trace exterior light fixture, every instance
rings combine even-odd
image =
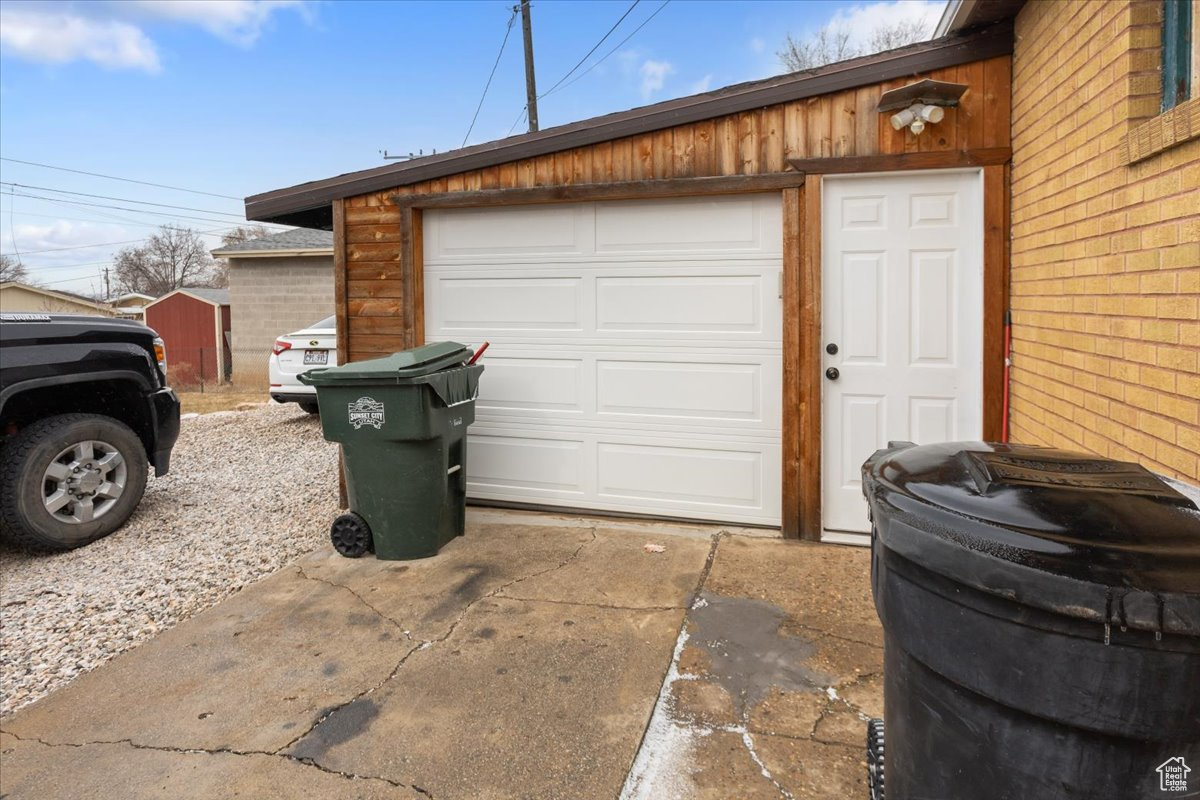
[[[898,131],[906,127],[915,135],[919,135],[928,125],[941,122],[945,115],[945,108],[957,106],[961,97],[969,88],[965,85],[927,79],[885,92],[880,98],[877,110],[883,112],[900,110],[890,117],[891,126]]]
[[[907,108],[893,115],[890,119],[892,127],[897,131],[907,126],[915,136],[919,134],[925,129],[927,123],[938,123],[944,118],[945,113],[944,109],[938,106],[915,103]]]

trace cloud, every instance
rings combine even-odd
[[[90,61],[107,69],[140,69],[151,73],[159,71],[161,67],[155,44],[136,26],[116,20],[101,20],[80,16],[67,11],[48,11],[43,7],[17,7],[0,5],[0,46],[16,57],[37,62],[58,64],[81,60]]]
[[[667,76],[675,72],[674,66],[669,62],[647,59],[642,64],[639,71],[641,79],[641,93],[643,100],[648,100],[652,94],[662,89]]]
[[[755,37],[750,40],[749,46],[752,52],[756,54],[763,54],[766,50],[766,43],[761,37]]]
[[[899,25],[916,24],[923,27],[926,38],[931,36],[945,6],[944,0],[892,0],[888,2],[878,2],[838,9],[825,28],[829,30],[847,31],[850,35],[850,44],[866,52],[871,52],[870,41],[872,34],[878,29],[895,27]]]
[[[308,5],[301,0],[126,0],[121,6],[129,11],[142,14],[148,17],[180,23],[197,25],[217,37],[246,48],[255,43],[275,12],[287,9],[296,11],[307,19],[309,15]]]
[[[689,88],[689,94],[700,94],[708,91],[711,85],[713,76],[711,73],[704,76],[704,77],[694,82]]]
[[[40,63],[63,64],[78,61],[89,61],[108,69],[133,69],[154,73],[162,70],[157,48],[146,30],[149,25],[168,23],[197,27],[222,40],[243,47],[250,47],[258,40],[277,12],[290,9],[311,22],[311,8],[308,0],[113,0],[109,2],[71,3],[24,3],[11,0],[0,5],[0,44],[7,55]]]

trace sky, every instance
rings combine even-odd
[[[382,156],[447,150],[524,133],[525,86],[521,26],[511,0],[444,0],[437,2],[330,0],[106,0],[42,2],[0,1],[0,253],[20,258],[34,281],[50,288],[103,296],[102,271],[121,247],[136,246],[163,224],[195,229],[216,248],[220,234],[244,222],[242,197],[387,163]],[[879,22],[921,18],[933,29],[944,0],[887,0],[869,3],[821,0],[534,0],[531,13],[541,129],[781,73],[778,54],[788,33],[801,38],[835,24],[863,42]]]

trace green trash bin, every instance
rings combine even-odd
[[[316,387],[325,439],[342,444],[350,513],[337,517],[330,530],[335,548],[345,556],[357,557],[373,547],[377,557],[384,560],[416,559],[435,555],[444,544],[464,532],[466,475],[466,431],[473,420],[481,365],[465,365],[472,355],[471,349],[455,342],[438,342],[376,359],[305,372],[298,377],[303,383]]]

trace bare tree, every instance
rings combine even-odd
[[[927,36],[927,26],[922,20],[914,19],[907,19],[874,28],[868,42],[869,52],[875,53],[894,49],[925,40]]]
[[[841,25],[828,25],[806,38],[797,38],[788,33],[783,48],[777,54],[783,66],[790,71],[802,71],[872,53],[893,49],[924,40],[926,36],[926,24],[919,20],[899,20],[892,23],[881,24],[873,28],[868,38],[868,47],[864,49],[853,43],[850,30]]]
[[[252,224],[254,225],[240,226],[229,232],[222,235],[221,239],[223,247],[228,247],[264,237],[272,232],[261,224]]]
[[[223,247],[230,247],[265,237],[272,232],[260,223],[246,226],[240,226],[222,235],[221,239]],[[209,285],[219,288],[228,288],[228,280],[229,260],[219,257],[214,263],[213,276]]]
[[[28,275],[28,271],[22,263],[8,255],[0,254],[0,282],[7,282],[12,281],[23,282],[27,282]]]
[[[783,50],[776,53],[788,71],[801,71],[859,56],[859,50],[850,43],[850,31],[843,28],[826,26],[806,39],[796,39],[791,34],[787,35]]]
[[[154,296],[160,296],[183,286],[210,286],[214,278],[214,263],[206,246],[194,230],[164,226],[141,246],[122,249],[114,258],[114,271],[119,290],[125,292],[137,292]]]

